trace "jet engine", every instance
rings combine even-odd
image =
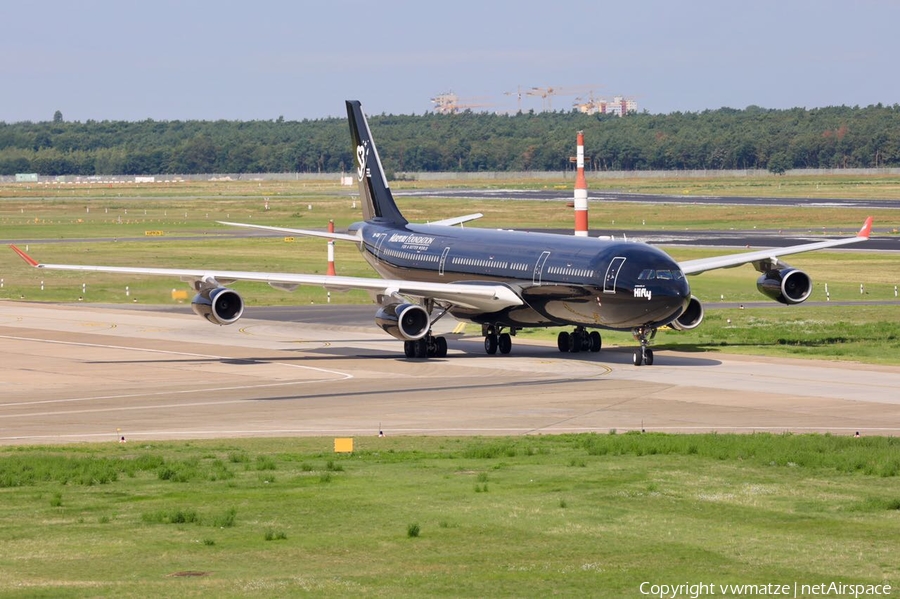
[[[797,304],[806,300],[812,292],[812,281],[806,273],[796,268],[787,268],[766,270],[757,280],[757,287],[760,292],[768,297],[786,305]]]
[[[243,315],[244,303],[240,295],[235,291],[225,287],[218,287],[200,291],[192,301],[192,308],[195,313],[214,324],[221,325],[231,325]]]
[[[687,306],[680,316],[668,325],[675,330],[682,331],[691,330],[700,325],[704,317],[704,310],[701,303],[693,294]]]
[[[384,306],[377,311],[375,318],[376,324],[386,332],[399,340],[412,341],[420,339],[428,333],[430,326],[430,315],[422,306],[415,304],[405,304],[395,303]]]

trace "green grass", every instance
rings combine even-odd
[[[506,438],[357,438],[357,452],[346,457],[330,454],[331,439],[276,439],[2,448],[0,458],[0,596],[228,597],[317,596],[638,596],[641,581],[738,583],[789,582],[900,583],[895,540],[900,530],[900,441],[888,437],[853,438],[824,435],[590,435]],[[259,481],[256,463],[273,463],[279,478],[270,484]],[[191,473],[185,480],[159,478],[163,468]],[[212,476],[224,466],[234,474],[229,479]]]
[[[356,189],[310,181],[267,182],[193,183],[186,185],[141,185],[30,187],[19,184],[0,185],[0,227],[4,239],[48,239],[145,236],[146,231],[161,231],[166,235],[215,235],[229,231],[214,221],[223,220],[323,229],[331,218],[339,229],[363,218]],[[595,200],[590,203],[590,226],[600,229],[696,230],[701,229],[788,229],[835,233],[837,228],[855,233],[870,214],[875,217],[876,231],[891,233],[900,229],[898,210],[820,207],[714,206],[695,204],[643,204]],[[411,222],[423,222],[481,211],[485,216],[470,226],[516,228],[572,228],[573,215],[565,200],[572,198],[572,185],[541,181],[500,181],[395,183],[395,190],[456,187],[550,189],[559,192],[560,202],[526,202],[512,202],[504,200],[448,199],[397,196],[398,205]],[[770,177],[743,179],[650,179],[600,180],[591,189],[681,195],[747,195],[781,197],[843,197],[900,199],[900,183],[894,178],[852,178],[836,176],[810,179],[801,177],[774,180]]]

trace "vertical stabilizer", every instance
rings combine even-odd
[[[378,220],[404,226],[408,221],[403,217],[395,203],[390,190],[365,116],[362,111],[360,101],[346,101],[350,129],[355,155],[360,196],[363,204],[363,213],[365,220]]]

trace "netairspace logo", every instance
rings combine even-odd
[[[813,596],[854,597],[852,598],[886,596],[891,595],[892,587],[888,584],[875,585],[871,584],[850,584],[838,582],[811,584],[798,583],[788,584],[767,583],[763,584],[725,584],[703,583],[659,584],[643,582],[639,589],[641,594],[662,599],[674,599],[682,597],[693,599],[709,596],[733,597],[756,596],[807,597]]]

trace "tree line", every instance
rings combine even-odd
[[[597,170],[765,169],[778,172],[794,168],[900,167],[900,105],[884,106],[880,104],[866,107],[793,108],[784,110],[755,107],[661,114],[637,113],[624,118],[568,112],[529,112],[512,115],[466,112],[457,114],[373,115],[369,119],[385,168],[391,172],[444,171],[555,171],[572,169],[575,131],[584,130],[586,169]],[[66,122],[58,110],[52,121],[0,123],[0,174],[83,175],[291,172],[312,173],[351,171],[355,166],[346,119],[224,121],[102,121]]]

